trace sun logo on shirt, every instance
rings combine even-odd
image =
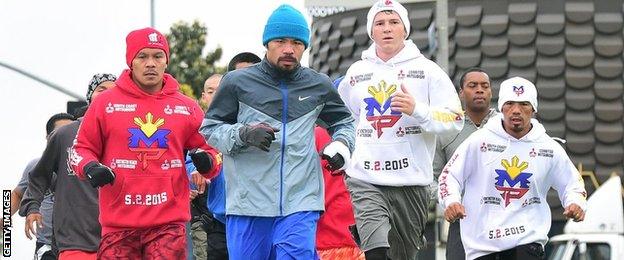
[[[368,93],[373,97],[368,97],[363,100],[366,104],[365,110],[367,111],[366,116],[367,120],[371,122],[371,126],[377,131],[377,137],[380,137],[383,133],[383,129],[393,127],[396,122],[401,118],[401,112],[391,111],[390,106],[392,96],[397,90],[397,84],[388,84],[382,79],[377,86],[368,86]]]
[[[373,86],[369,86],[368,88],[368,92],[379,105],[383,104],[388,100],[390,99],[391,95],[395,92],[397,88],[396,84],[389,85],[384,81],[382,80],[378,85],[378,87]]]
[[[528,168],[528,164],[527,162],[523,162],[519,165],[518,166],[519,160],[520,159],[516,156],[515,155],[512,159],[511,165],[505,158],[501,162],[502,166],[504,167],[509,175],[512,179],[516,179],[517,176],[521,174],[521,172],[527,168]]]
[[[499,191],[501,196],[505,201],[505,206],[508,206],[513,200],[522,198],[525,193],[528,192],[530,183],[529,178],[533,175],[532,173],[524,172],[530,165],[526,162],[520,162],[519,156],[512,156],[511,163],[506,159],[502,159],[501,164],[505,170],[499,169],[494,169],[498,176],[495,179],[495,188]]]
[[[160,118],[153,122],[153,116],[150,112],[146,115],[146,119],[145,122],[139,117],[135,117],[134,119],[134,123],[139,126],[141,130],[147,137],[151,137],[158,129],[158,127],[162,126],[165,122],[164,119]]]
[[[145,117],[145,121],[140,117],[134,117],[134,124],[140,128],[130,128],[127,130],[131,133],[128,146],[131,151],[139,153],[138,154],[139,161],[142,162],[142,168],[146,169],[148,165],[148,161],[159,159],[165,152],[168,148],[168,140],[167,136],[172,130],[159,128],[165,124],[165,120],[161,118],[155,120],[152,114],[148,112]]]

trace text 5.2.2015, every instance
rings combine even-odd
[[[158,205],[166,202],[167,200],[167,195],[166,191],[161,193],[153,194],[126,194],[124,198],[124,201],[126,205],[142,205],[149,206]]]
[[[489,230],[488,238],[491,239],[495,239],[513,235],[515,235],[523,233],[526,231],[524,226],[518,226],[516,227],[502,228],[498,228],[493,230]]]
[[[409,167],[409,162],[408,158],[403,158],[398,160],[380,161],[364,161],[364,169],[367,170],[379,171],[384,170],[388,171],[389,170],[397,170],[404,169]]]

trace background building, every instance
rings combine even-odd
[[[536,83],[539,94],[539,118],[551,136],[566,139],[565,147],[573,162],[582,169],[587,190],[590,194],[612,174],[623,176],[624,145],[623,140],[624,87],[623,60],[623,24],[624,6],[622,0],[584,0],[448,0],[448,74],[456,85],[462,72],[467,68],[479,66],[485,69],[491,77],[494,97],[492,105],[496,104],[499,83],[512,76],[520,76]],[[344,74],[350,65],[359,59],[362,52],[372,43],[366,32],[366,14],[373,1],[339,1],[305,0],[306,7],[313,17],[310,56],[310,67],[328,75],[333,79]],[[435,60],[440,51],[435,27],[436,17],[436,1],[399,1],[408,9],[411,26],[410,38],[414,41],[424,55]],[[560,233],[564,224],[563,211],[555,192],[551,191],[549,198],[554,220],[551,234]],[[435,241],[430,233],[430,245]]]

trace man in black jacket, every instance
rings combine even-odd
[[[27,217],[25,225],[26,236],[30,238],[30,233],[36,233],[34,226],[35,221],[40,228],[42,219],[39,209],[45,191],[52,186],[55,197],[54,209],[52,218],[53,222],[53,229],[56,245],[60,251],[59,258],[82,259],[95,259],[101,237],[101,227],[98,221],[99,211],[97,190],[91,186],[89,182],[78,179],[68,165],[68,157],[82,119],[68,125],[60,128],[52,135],[42,156],[30,175],[28,187],[21,202],[19,214]],[[102,92],[115,86],[116,76],[109,74],[95,74],[90,82],[87,97],[88,103]],[[52,183],[52,176],[55,171],[57,175],[54,185]]]
[[[57,252],[52,246],[53,239],[52,234],[52,212],[54,197],[50,190],[46,190],[45,196],[40,205],[39,211],[42,216],[42,220],[41,225],[36,237],[35,255],[34,259],[43,260],[55,260]],[[27,188],[30,173],[40,159],[37,158],[30,161],[27,165],[17,186],[11,193],[11,201],[10,210],[11,216],[18,210],[20,202]],[[65,113],[58,113],[49,118],[46,124],[46,140],[48,140],[53,132],[57,129],[74,121],[75,119],[73,115]]]

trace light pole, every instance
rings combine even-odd
[[[155,28],[155,0],[150,0],[150,26],[153,28]]]
[[[0,61],[0,66],[7,68],[23,75],[27,77],[43,84],[60,92],[76,99],[80,101],[85,101],[84,97],[80,95],[76,94],[61,86],[53,83],[33,74],[28,72],[24,70],[11,65]]]

